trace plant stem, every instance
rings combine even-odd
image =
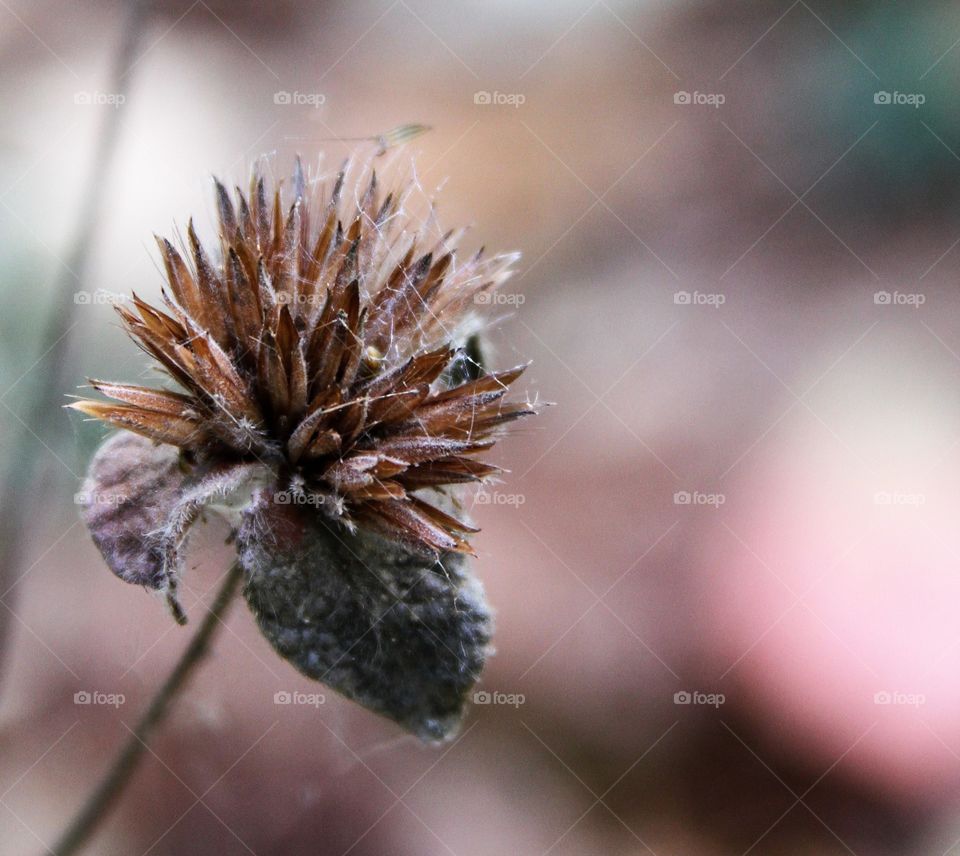
[[[121,793],[135,771],[153,732],[166,716],[172,702],[193,670],[204,657],[214,634],[236,591],[242,576],[242,567],[237,561],[229,570],[205,618],[171,673],[156,694],[104,778],[59,840],[53,851],[58,856],[71,856],[80,850]]]
[[[44,370],[33,375],[30,382],[33,395],[18,425],[8,430],[12,440],[9,457],[12,463],[0,490],[0,506],[5,512],[0,518],[0,590],[3,598],[10,598],[15,584],[15,573],[24,560],[24,532],[36,516],[38,471],[42,463],[52,457],[34,449],[37,442],[59,449],[63,420],[50,420],[62,398],[66,379],[76,374],[70,359],[73,329],[76,325],[74,300],[70,296],[84,287],[89,261],[99,227],[110,168],[113,163],[123,123],[121,109],[106,110],[96,140],[94,154],[80,197],[80,208],[61,272],[54,283],[43,334],[37,341],[42,345],[50,344],[38,361],[44,363]],[[134,64],[148,20],[147,0],[128,0],[126,21],[113,59],[108,93],[127,96],[132,81]],[[4,600],[7,609],[0,609],[0,653],[6,650],[10,632],[11,604]]]

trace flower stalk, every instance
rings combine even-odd
[[[242,579],[243,569],[236,561],[228,571],[207,613],[194,636],[163,684],[155,694],[149,706],[130,734],[126,743],[111,765],[105,776],[53,848],[57,856],[72,856],[80,851],[120,796],[135,772],[152,736],[168,714],[174,700],[184,687],[189,677],[205,656]]]

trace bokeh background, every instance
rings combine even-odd
[[[693,2],[376,0],[369,2],[87,2],[0,0],[0,446],[3,482],[0,530],[0,852],[47,853],[187,641],[158,602],[112,578],[79,522],[73,497],[102,429],[60,409],[85,376],[141,377],[146,359],[118,330],[110,304],[132,290],[155,299],[162,283],[152,233],[170,234],[192,214],[203,236],[214,233],[210,174],[241,184],[258,157],[285,173],[297,152],[317,168],[334,168],[347,155],[376,160],[376,144],[355,141],[413,121],[434,129],[381,160],[415,160],[425,194],[437,193],[443,223],[474,225],[467,243],[524,252],[490,345],[495,366],[534,359],[525,378],[530,395],[558,403],[498,450],[511,475],[475,507],[481,573],[498,612],[497,648],[481,683],[495,703],[475,705],[455,743],[430,749],[328,691],[322,705],[275,705],[275,692],[318,692],[275,655],[238,604],[135,779],[88,851],[107,854],[726,854],[946,854],[960,850],[960,234],[960,12],[955,4],[747,0]],[[196,622],[229,561],[223,528],[212,522],[194,538],[184,600]],[[123,695],[120,706],[75,704],[79,692]]]

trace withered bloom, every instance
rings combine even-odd
[[[125,430],[105,440],[92,462],[85,489],[84,517],[108,565],[122,579],[162,591],[182,622],[177,592],[185,536],[205,507],[225,511],[234,526],[247,600],[273,647],[298,668],[426,738],[444,737],[457,727],[467,693],[483,665],[492,630],[488,606],[467,565],[471,527],[457,507],[451,487],[490,478],[500,470],[476,457],[492,446],[499,428],[533,410],[526,403],[506,403],[503,396],[524,367],[486,374],[462,350],[491,294],[508,275],[511,256],[456,258],[454,233],[428,243],[404,210],[408,186],[382,197],[375,175],[359,184],[338,176],[330,187],[309,190],[298,160],[289,200],[255,173],[247,196],[237,189],[235,200],[216,182],[221,246],[215,255],[202,248],[191,223],[188,229],[189,263],[168,240],[158,240],[169,286],[160,309],[133,296],[131,308],[117,307],[127,331],[181,389],[177,391],[91,380],[108,401],[80,400],[69,406]]]

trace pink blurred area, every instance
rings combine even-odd
[[[28,411],[34,373],[44,372],[43,307],[74,296],[53,294],[105,110],[121,110],[121,127],[85,288],[155,298],[162,284],[152,234],[173,234],[192,213],[202,234],[213,234],[211,173],[241,184],[260,155],[280,174],[296,155],[331,169],[349,154],[395,163],[414,157],[419,182],[446,226],[471,225],[467,244],[524,253],[508,292],[519,297],[489,335],[490,362],[498,368],[534,360],[524,379],[531,397],[557,403],[497,447],[507,477],[470,510],[480,525],[478,570],[498,615],[497,645],[480,687],[523,703],[474,705],[456,742],[433,749],[302,677],[276,656],[237,602],[205,663],[89,852],[149,854],[746,854],[945,854],[960,836],[960,544],[956,523],[960,510],[960,301],[956,292],[959,129],[948,122],[947,95],[956,78],[960,16],[948,4],[922,3],[897,15],[862,4],[590,2],[179,3],[153,3],[123,105],[77,103],[76,93],[104,93],[125,14],[123,3],[0,3],[0,94],[8,120],[0,137],[4,313],[0,447],[8,470],[18,466],[7,434]],[[0,851],[43,852],[94,785],[187,641],[157,600],[112,578],[80,524],[71,498],[100,430],[53,409],[33,430],[40,471],[21,562],[0,597],[11,624],[0,701]],[[113,323],[109,304],[76,306],[67,394],[88,375],[137,380],[146,361]],[[225,528],[212,522],[193,541],[184,602],[195,623],[229,560]],[[383,160],[353,140],[416,121],[433,129]],[[929,90],[927,111],[881,112],[875,89]],[[120,706],[75,704],[76,692],[123,694]],[[725,94],[722,107],[678,103],[678,92]],[[276,705],[282,691],[325,695],[316,705]],[[485,105],[477,93],[524,97]],[[278,92],[315,97],[286,105]]]

